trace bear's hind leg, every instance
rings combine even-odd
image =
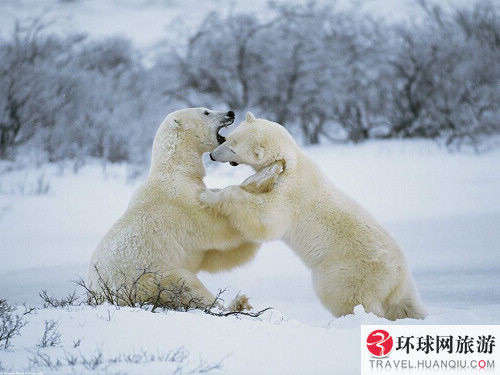
[[[362,303],[364,309],[366,313],[372,313],[378,316],[383,318],[387,316],[386,315],[384,308],[380,300],[374,299],[365,299]]]
[[[420,302],[411,298],[406,297],[397,302],[386,307],[385,312],[385,317],[390,320],[402,319],[406,318],[415,319],[423,319],[427,316]]]
[[[212,306],[217,306],[222,308],[222,305],[217,301],[215,297],[203,284],[196,275],[189,271],[182,269],[178,269],[169,272],[165,280],[166,281],[167,299],[172,297],[176,298],[176,296],[170,296],[168,291],[173,285],[174,288],[180,288],[181,293],[180,298],[184,306],[191,308],[191,307],[198,308],[206,308]]]
[[[222,307],[215,297],[201,282],[192,272],[182,269],[177,269],[159,273],[149,273],[142,276],[138,283],[137,288],[139,292],[137,297],[138,301],[146,302],[160,306],[176,310],[184,310],[192,308]]]
[[[337,281],[333,278],[328,278],[329,272],[313,272],[313,284],[317,295],[324,306],[336,317],[340,317],[346,315],[353,314],[355,305],[356,306],[360,303],[356,297],[355,290]]]
[[[423,319],[427,316],[425,310],[421,302],[411,277],[407,276],[401,283],[399,283],[386,300],[384,304],[385,314],[385,318],[392,320],[408,318],[419,319]]]

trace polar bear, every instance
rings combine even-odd
[[[181,285],[189,292],[182,296],[183,302],[202,307],[211,305],[215,298],[195,275],[201,270],[215,272],[236,267],[253,258],[259,246],[257,241],[244,239],[226,217],[202,206],[198,196],[205,188],[203,181],[205,173],[201,154],[212,150],[225,139],[218,133],[220,129],[234,122],[234,112],[218,112],[203,108],[189,108],[170,113],[162,122],[154,139],[150,171],[145,183],[136,190],[127,209],[99,243],[91,259],[89,271],[89,283],[93,288],[103,290],[103,283],[109,284],[114,290],[120,289],[129,295],[134,290],[132,298],[138,302],[158,297],[168,299],[168,293],[162,294],[162,290],[169,290]],[[249,309],[246,296],[242,295],[234,304]],[[131,301],[117,301],[125,304]]]
[[[397,244],[372,216],[328,181],[315,164],[302,152],[286,129],[279,124],[256,118],[249,112],[245,120],[210,155],[212,159],[221,162],[229,162],[233,165],[243,163],[252,166],[257,172],[251,179],[258,184],[271,182],[269,193],[255,194],[240,186],[229,186],[218,192],[205,190],[199,197],[203,202],[220,214],[229,216],[234,226],[240,230],[250,242],[283,239],[300,257],[311,270],[314,288],[323,305],[336,317],[352,313],[355,306],[361,303],[366,311],[391,320],[402,318],[424,318],[425,314],[415,288],[403,254]]]

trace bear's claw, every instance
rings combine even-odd
[[[250,311],[254,308],[249,304],[249,298],[244,294],[240,294],[242,295],[237,295],[231,302],[228,307],[229,312],[230,311],[235,311],[239,312],[246,311]]]

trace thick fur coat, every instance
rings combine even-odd
[[[90,262],[89,281],[93,288],[99,288],[103,280],[116,290],[124,287],[130,289],[133,283],[138,284],[137,300],[147,300],[158,295],[159,289],[182,285],[190,291],[186,298],[200,305],[210,305],[215,297],[200,281],[196,275],[200,270],[215,272],[235,267],[251,260],[259,246],[256,241],[246,240],[225,216],[200,204],[199,194],[206,189],[203,180],[205,173],[201,154],[214,149],[218,144],[218,132],[221,127],[230,124],[234,118],[233,112],[217,112],[201,108],[191,108],[174,112],[168,115],[160,126],[154,140],[150,173],[145,182],[134,194],[127,209],[99,243]]]
[[[301,258],[311,270],[315,290],[322,303],[336,317],[352,313],[355,306],[361,304],[365,310],[392,320],[400,318],[421,318],[425,316],[402,251],[393,239],[370,214],[332,184],[317,167],[299,148],[289,133],[281,125],[254,117],[250,112],[245,121],[227,137],[226,141],[210,153],[213,159],[221,162],[242,163],[250,165],[256,170],[255,181],[269,181],[269,171],[275,171],[270,192],[256,194],[241,186],[230,186],[218,192],[204,190],[200,199],[215,211],[230,218],[233,225],[250,241],[261,241],[283,239]]]

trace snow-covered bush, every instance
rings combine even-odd
[[[22,313],[18,313],[18,308],[13,306],[9,305],[6,300],[0,299],[0,349],[6,350],[10,348],[12,338],[21,334],[22,328],[27,324],[25,318],[26,315],[31,313],[33,309],[25,307],[25,311]]]
[[[147,269],[140,270],[134,278],[130,279],[123,275],[123,284],[116,286],[111,284],[96,267],[96,272],[98,276],[97,285],[88,284],[84,279],[77,280],[76,284],[82,288],[86,296],[85,303],[91,306],[95,306],[107,303],[111,305],[135,307],[142,308],[152,312],[159,310],[188,311],[198,309],[209,315],[220,316],[243,315],[257,318],[272,307],[270,307],[257,311],[245,311],[248,301],[246,297],[237,295],[225,310],[220,310],[224,304],[223,295],[226,290],[219,290],[213,301],[208,305],[202,302],[199,297],[193,295],[189,287],[182,281],[176,284],[164,285],[159,274]],[[74,293],[62,299],[49,298],[46,291],[41,291],[40,296],[46,305],[62,307],[79,303],[75,297]],[[155,286],[155,292],[152,296],[142,288],[141,281],[146,276]]]
[[[42,290],[39,295],[43,302],[43,308],[56,307],[62,307],[80,305],[79,297],[75,291],[62,298],[57,298],[49,295],[46,290]]]
[[[14,159],[35,149],[39,160],[54,161],[69,159],[82,166],[90,156],[113,162],[127,161],[143,167],[149,160],[151,143],[156,128],[164,116],[176,108],[189,106],[226,107],[241,112],[248,109],[296,131],[305,143],[315,144],[324,140],[358,142],[371,138],[423,137],[441,139],[450,145],[479,145],[487,136],[500,133],[500,66],[500,33],[499,8],[490,2],[478,2],[472,7],[445,12],[439,5],[431,8],[421,1],[424,17],[418,22],[393,25],[324,3],[290,4],[271,3],[267,17],[260,17],[250,12],[210,13],[190,35],[181,35],[176,46],[168,45],[156,49],[145,62],[142,55],[128,40],[121,38],[90,40],[84,35],[54,35],[45,30],[43,21],[17,23],[11,35],[0,42],[0,159]]]
[[[298,126],[305,143],[319,143],[322,138],[340,140],[335,136],[342,128],[345,140],[357,142],[374,137],[394,138],[407,137],[444,138],[447,143],[460,142],[479,143],[483,137],[500,131],[499,81],[500,37],[499,9],[491,3],[481,2],[472,7],[446,12],[437,6],[431,10],[422,1],[425,17],[420,23],[388,25],[350,11],[340,11],[330,6],[311,3],[304,5],[273,4],[271,19],[262,20],[253,15],[238,13],[225,16],[210,14],[188,40],[185,50],[177,55],[177,71],[181,81],[182,93],[187,99],[201,93],[215,102],[221,102],[236,110],[252,109],[272,120],[289,127]]]
[[[391,90],[390,137],[415,137],[444,138],[448,144],[459,143],[477,144],[486,136],[500,132],[500,91],[499,86],[500,66],[496,63],[500,58],[500,23],[498,19],[498,8],[487,2],[479,2],[471,9],[461,9],[449,14],[444,12],[438,7],[426,8],[427,17],[422,23],[407,27],[398,27],[395,33],[401,37],[395,45],[397,53],[390,61],[392,68],[393,85]]]
[[[210,363],[200,359],[197,363],[193,361],[188,351],[181,347],[178,349],[166,352],[149,352],[145,350],[132,352],[121,353],[117,355],[106,355],[100,350],[96,350],[92,353],[77,353],[65,352],[64,355],[54,355],[39,349],[32,351],[29,356],[30,370],[45,371],[59,373],[67,371],[81,373],[97,373],[101,374],[109,373],[110,368],[122,368],[126,366],[127,370],[133,370],[132,373],[144,373],[144,367],[152,367],[154,374],[155,364],[161,368],[160,373],[165,374],[180,375],[209,374],[221,369],[223,361]]]
[[[143,67],[138,53],[126,40],[115,38],[91,41],[84,35],[57,36],[45,32],[42,20],[27,23],[17,23],[11,37],[0,43],[0,159],[13,159],[35,148],[40,159],[55,161],[67,159],[79,160],[82,165],[87,157],[95,157],[114,162],[135,159],[136,144],[151,143],[154,129],[165,113],[159,110],[163,101],[161,95],[149,87],[153,79]],[[144,153],[149,154],[145,149],[140,150]],[[145,122],[153,124],[149,127]]]
[[[44,331],[39,344],[39,347],[43,348],[47,347],[51,347],[59,345],[61,341],[61,335],[58,331],[58,323],[53,320],[45,320],[44,325]]]

